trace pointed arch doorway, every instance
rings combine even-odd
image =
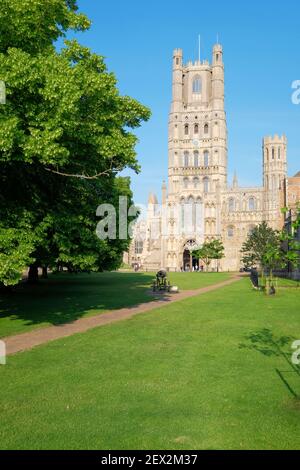
[[[193,250],[197,249],[199,246],[195,240],[190,240],[185,244],[183,252],[183,270],[192,272],[194,270],[199,267],[199,265],[198,261],[193,255]]]

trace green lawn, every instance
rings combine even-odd
[[[5,449],[214,449],[300,449],[300,380],[299,369],[293,369],[290,363],[292,339],[300,339],[300,290],[284,288],[273,298],[252,290],[246,278],[234,285],[171,305],[134,318],[79,334],[8,358],[8,364],[0,367],[1,398],[0,407],[0,448]]]
[[[149,288],[154,277],[153,273],[102,273],[100,274],[87,274],[73,275],[63,274],[50,276],[49,280],[40,282],[38,286],[21,285],[11,294],[0,295],[0,338],[41,327],[52,325],[58,325],[73,321],[81,317],[99,314],[110,310],[140,304],[154,299],[149,294]],[[196,289],[220,282],[228,278],[229,273],[217,273],[213,274],[201,273],[171,273],[170,277],[171,283],[177,285],[182,289]]]

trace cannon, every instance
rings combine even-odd
[[[153,281],[153,285],[152,288],[153,292],[160,291],[169,291],[170,289],[170,282],[167,277],[167,273],[166,270],[162,269],[157,272],[156,277]]]

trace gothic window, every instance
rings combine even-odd
[[[199,153],[200,152],[196,151],[194,153],[194,167],[198,167],[199,165]]]
[[[200,94],[202,90],[202,86],[201,79],[200,77],[196,77],[193,81],[193,85],[192,90],[193,88],[193,93],[198,94]]]
[[[184,131],[185,135],[189,135],[189,127],[187,123],[184,127]]]
[[[176,58],[176,65],[179,65],[179,58]]]
[[[189,183],[189,179],[188,178],[184,178],[183,182],[184,186],[184,189],[188,189]]]
[[[281,157],[281,149],[279,146],[278,151],[278,158],[280,161]]]
[[[184,154],[184,167],[189,167],[189,154],[190,153],[186,152]]]
[[[275,150],[276,149],[272,148],[272,158],[274,161],[275,157]]]
[[[235,210],[235,200],[232,198],[230,198],[228,203],[229,211],[230,212],[234,212]]]
[[[135,253],[136,255],[144,253],[143,252],[143,241],[139,240],[135,240]]]
[[[185,201],[183,198],[181,201],[181,228],[183,231],[185,220]]]
[[[209,130],[209,128],[208,124],[205,124],[204,127],[204,134],[208,134]]]
[[[265,185],[267,189],[271,189],[269,187],[269,179],[268,175],[266,175],[265,180]]]
[[[227,230],[227,234],[228,238],[233,238],[234,236],[234,228],[233,226],[229,226]]]
[[[206,151],[204,153],[204,166],[207,166],[205,167],[209,166],[209,153],[210,152]]]
[[[209,191],[209,178],[207,177],[206,176],[203,180],[204,193],[208,193]]]
[[[255,211],[255,205],[256,207],[255,200],[253,197],[251,197],[248,202],[248,205],[249,211]]]
[[[269,159],[269,151],[267,147],[266,152],[266,158],[268,162]]]
[[[199,186],[199,178],[195,177],[193,181],[194,189],[197,189]]]
[[[194,133],[197,134],[199,133],[199,128],[198,124],[195,124],[194,129]]]

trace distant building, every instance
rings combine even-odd
[[[148,203],[147,219],[137,222],[134,238],[128,256],[128,263],[139,262],[144,269],[157,270],[162,267],[175,271],[191,269],[190,249],[216,238],[221,239],[225,248],[225,258],[218,264],[221,270],[237,271],[241,266],[241,257],[240,250],[250,231],[258,224],[265,220],[271,227],[281,229],[284,223],[284,217],[281,212],[284,197],[295,202],[300,199],[299,176],[287,180],[287,140],[285,136],[264,137],[262,155],[263,171],[263,187],[240,188],[236,174],[231,184],[228,182],[227,127],[224,100],[224,67],[222,46],[218,44],[213,47],[212,63],[196,61],[184,64],[182,50],[175,48],[173,56],[173,69],[172,102],[169,116],[168,163],[168,184],[162,184],[162,202],[159,208],[156,196],[151,193]],[[195,268],[198,261],[192,259]]]

